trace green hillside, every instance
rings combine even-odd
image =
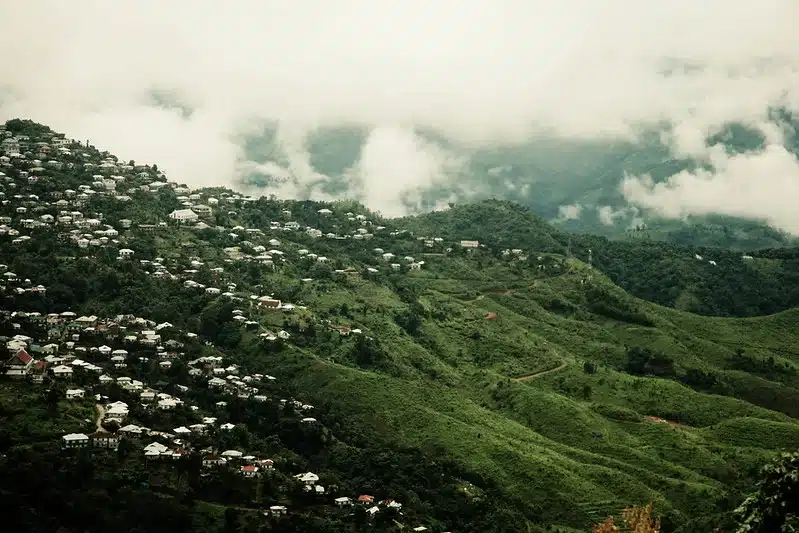
[[[730,316],[749,316],[771,314],[799,305],[799,249],[794,247],[745,251],[737,251],[724,248],[669,244],[650,239],[641,234],[633,234],[628,241],[613,240],[598,236],[568,233],[552,226],[523,206],[510,202],[492,200],[474,204],[455,205],[452,209],[402,219],[401,225],[421,235],[437,234],[450,240],[479,240],[497,258],[504,249],[518,248],[568,254],[587,262],[591,251],[593,265],[633,295],[663,305],[705,315]]]
[[[796,347],[799,312],[787,308],[795,304],[795,250],[763,251],[745,262],[738,253],[636,242],[619,243],[557,231],[518,205],[493,201],[407,219],[383,220],[356,203],[323,203],[246,198],[221,189],[186,192],[165,182],[153,167],[121,172],[117,193],[87,194],[77,209],[119,233],[103,242],[79,244],[80,234],[52,223],[24,224],[30,217],[59,216],[58,193],[96,182],[96,165],[109,155],[74,145],[62,168],[41,168],[32,182],[15,163],[3,169],[6,203],[0,209],[17,235],[0,234],[0,260],[17,278],[46,286],[46,292],[16,291],[11,281],[4,284],[3,309],[45,313],[70,311],[107,317],[130,313],[195,333],[248,371],[274,375],[284,390],[315,405],[314,415],[332,436],[320,445],[293,451],[323,474],[344,480],[359,475],[360,486],[383,486],[378,458],[389,458],[392,486],[402,491],[412,516],[427,516],[437,531],[581,531],[628,505],[653,502],[668,531],[710,531],[708,523],[724,524],[731,510],[752,487],[754,473],[779,450],[795,450],[799,441],[799,352]],[[176,223],[168,216],[173,210],[208,202],[211,197],[220,201],[202,225]],[[446,484],[408,472],[410,459],[446,471]],[[253,300],[264,294],[298,306],[291,312],[260,310]],[[785,311],[755,318],[704,317],[682,309],[731,315],[759,313],[770,306]],[[276,346],[262,336],[280,329],[291,335]],[[468,250],[459,244],[465,239],[478,239],[486,246]],[[254,323],[245,326],[234,318],[237,307]],[[211,297],[195,284],[231,293]],[[47,131],[27,125],[28,134],[46,137]],[[118,259],[122,248],[134,251],[133,260]],[[288,221],[320,232],[290,229]],[[587,263],[587,248],[593,251],[593,269]],[[772,295],[782,284],[787,295]]]

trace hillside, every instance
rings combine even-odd
[[[135,454],[102,460],[78,455],[53,469],[64,452],[50,445],[63,433],[93,426],[89,397],[77,413],[41,392],[42,386],[3,378],[1,452],[17,466],[0,480],[3,496],[16,494],[14,522],[47,530],[46,516],[67,517],[62,526],[66,532],[113,527],[155,531],[140,515],[149,501],[164,530],[232,531],[226,517],[255,531],[393,531],[418,526],[433,531],[582,531],[628,505],[652,502],[667,531],[708,531],[729,521],[729,512],[752,487],[754,472],[778,451],[799,447],[796,310],[754,318],[705,317],[637,298],[635,293],[688,309],[693,298],[703,311],[736,314],[793,304],[792,295],[775,301],[754,282],[787,283],[793,271],[792,250],[759,252],[752,261],[731,252],[705,251],[701,263],[692,249],[641,242],[617,243],[558,232],[517,205],[493,201],[407,219],[384,220],[355,203],[321,203],[245,197],[222,189],[192,190],[170,182],[153,166],[129,164],[28,123],[11,122],[5,127],[21,145],[19,155],[3,160],[0,253],[3,270],[3,333],[13,345],[13,335],[27,335],[39,350],[54,327],[43,327],[55,312],[59,326],[51,341],[68,361],[106,342],[122,347],[121,316],[145,317],[144,325],[130,331],[168,323],[166,337],[186,344],[180,356],[133,344],[129,367],[103,367],[115,377],[130,375],[198,407],[175,418],[131,410],[137,422],[170,429],[209,416],[238,423],[237,448],[271,456],[276,472],[228,493],[220,488],[238,478],[223,472],[186,481]],[[402,503],[402,516],[367,522],[361,506],[351,513],[336,511],[333,496],[368,494]],[[224,394],[210,391],[196,362],[198,356],[218,356],[236,369],[220,372]],[[95,526],[80,517],[111,483],[122,495]],[[311,469],[337,493],[307,499],[291,477]],[[280,399],[313,405],[314,429],[307,431]],[[274,377],[255,387],[267,407],[235,387],[243,374]],[[43,507],[35,496],[44,488],[25,479],[52,480],[59,507]],[[212,441],[189,439],[188,453],[233,446],[214,432]],[[274,504],[288,506],[288,516],[276,522],[261,515]],[[113,399],[93,375],[79,384]],[[105,329],[81,326],[74,318],[91,314]],[[663,300],[671,282],[681,282],[674,303]],[[461,247],[466,239],[479,239],[485,246]],[[587,248],[593,249],[593,269],[587,262]],[[158,370],[167,358],[175,370]]]
[[[477,239],[497,258],[507,248],[518,248],[568,254],[587,262],[591,251],[593,266],[605,273],[614,282],[635,296],[666,306],[705,315],[726,316],[754,316],[774,313],[799,305],[799,248],[791,247],[743,251],[721,248],[668,244],[650,239],[644,234],[634,234],[625,242],[592,235],[568,233],[554,227],[522,206],[509,202],[492,200],[474,204],[457,205],[448,210],[402,219],[402,226],[421,235],[436,233],[452,241]]]

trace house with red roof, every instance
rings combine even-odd
[[[5,375],[9,377],[20,378],[26,377],[30,372],[34,365],[35,361],[25,349],[19,349],[5,364]]]
[[[48,365],[47,361],[39,360],[34,363],[31,369],[31,378],[34,383],[43,383],[47,373],[47,369]]]
[[[245,477],[257,477],[259,474],[259,468],[254,465],[245,465],[240,467],[240,471],[241,475]]]

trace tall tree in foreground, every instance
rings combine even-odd
[[[739,518],[739,526],[735,533],[792,533],[799,532],[799,453],[784,454],[763,468],[756,490],[735,510]]]
[[[608,517],[604,522],[593,527],[593,533],[660,533],[660,520],[651,518],[653,505],[651,503],[644,507],[633,506],[622,511],[622,524],[616,525],[614,516]]]

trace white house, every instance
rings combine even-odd
[[[62,446],[65,448],[80,448],[88,446],[89,442],[89,437],[82,433],[73,433],[62,436]]]
[[[115,402],[106,406],[106,418],[120,420],[122,420],[128,416],[129,409],[127,404],[124,402],[118,401],[120,402]]]
[[[307,473],[299,474],[295,475],[294,477],[306,485],[313,486],[319,479],[318,475],[311,472],[305,472]]]
[[[66,392],[66,399],[69,400],[81,398],[84,398],[85,392],[85,390],[81,389],[68,389]]]
[[[199,216],[193,210],[189,209],[183,209],[179,210],[176,210],[169,214],[169,218],[183,223],[188,222],[198,222]]]
[[[52,369],[54,377],[59,378],[68,378],[72,377],[73,373],[73,368],[63,365],[58,365]]]

